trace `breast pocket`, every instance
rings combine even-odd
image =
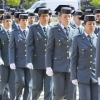
[[[81,57],[87,57],[88,55],[88,49],[86,48],[80,48],[79,51],[79,55],[80,53]]]

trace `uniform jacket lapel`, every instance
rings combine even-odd
[[[63,30],[59,24],[56,26],[58,26],[58,30],[59,34],[65,38],[68,38],[65,34]]]
[[[21,30],[20,28],[18,32],[18,37],[22,39],[26,39]]]
[[[86,38],[85,33],[83,33],[82,36],[83,43],[84,43],[89,46],[93,46],[89,43],[87,36]]]
[[[42,36],[46,37],[45,36],[41,27],[39,23],[37,26],[38,33],[39,32]]]

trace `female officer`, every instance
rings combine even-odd
[[[28,33],[28,27],[27,29],[28,21],[28,15],[26,14],[20,14],[19,17],[19,22],[20,28],[16,30],[13,31],[11,35],[9,49],[9,53],[10,57],[9,55],[10,63],[10,68],[15,70],[15,79],[16,83],[15,85],[16,99],[14,100],[20,100],[21,94],[22,94],[22,90],[24,87],[24,91],[23,100],[31,100],[29,99],[30,95],[30,90],[29,92],[30,84],[29,86],[30,82],[30,71],[26,66],[26,41]]]
[[[94,15],[85,15],[84,20],[84,24],[85,32],[84,30],[83,34],[79,35],[74,38],[72,46],[71,63],[71,76],[72,82],[74,85],[78,85],[79,87],[79,96],[80,100],[98,100],[98,85],[97,81],[98,82],[96,78],[95,77],[95,72],[96,68],[95,70],[96,54],[96,47],[97,37],[95,33],[94,35],[94,32],[96,24],[96,19]]]

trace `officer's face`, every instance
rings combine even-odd
[[[12,25],[12,20],[10,19],[6,19],[4,20],[3,21],[3,25],[5,28],[6,29],[10,29]]]
[[[97,20],[100,21],[100,13],[96,13],[98,14],[95,14]]]
[[[28,24],[28,19],[20,19],[19,23],[21,28],[23,29],[27,28]]]
[[[96,25],[96,22],[94,21],[87,21],[84,25],[86,32],[88,32],[93,33],[95,29]]]
[[[33,16],[29,16],[28,19],[28,24],[31,25],[34,23],[35,17]]]
[[[18,18],[14,18],[16,23],[19,24],[19,19]]]
[[[71,18],[71,14],[61,14],[60,17],[60,21],[64,26],[68,26],[70,24]]]
[[[75,15],[77,16],[74,16],[74,20],[76,24],[82,24],[82,21],[78,19],[82,16],[78,15]]]
[[[49,21],[49,14],[42,14],[39,16],[39,20],[42,25],[47,25]]]

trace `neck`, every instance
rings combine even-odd
[[[92,33],[94,32],[90,31],[85,30],[85,32],[89,35],[94,34]]]
[[[81,24],[79,23],[74,23],[78,26],[81,26]]]
[[[44,23],[41,23],[42,26],[47,26],[49,24]]]

